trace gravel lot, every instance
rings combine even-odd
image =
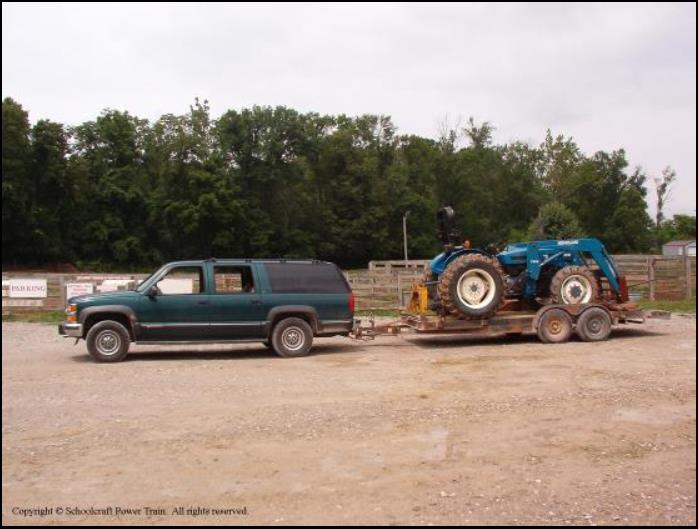
[[[125,363],[110,365],[92,363],[83,344],[58,338],[55,326],[23,323],[2,324],[3,523],[94,523],[271,524],[275,523],[478,524],[696,524],[696,323],[693,317],[617,329],[609,342],[542,345],[533,337],[490,339],[386,337],[366,344],[340,338],[319,340],[312,357],[286,360],[271,356],[261,344],[196,347],[138,347]],[[50,514],[23,510],[53,508]],[[145,507],[164,510],[146,515]],[[211,511],[235,508],[243,513]],[[211,512],[186,511],[200,507]]]

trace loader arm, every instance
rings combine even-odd
[[[611,256],[607,252],[603,246],[599,250],[590,252],[591,256],[599,267],[604,277],[606,277],[611,287],[617,294],[621,294],[620,277],[619,272]]]

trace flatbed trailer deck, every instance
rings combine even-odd
[[[600,341],[608,338],[614,325],[630,323],[642,323],[649,318],[669,319],[671,314],[665,311],[643,311],[634,303],[617,304],[596,303],[579,305],[546,305],[536,310],[510,310],[499,312],[490,318],[480,319],[461,319],[451,316],[402,313],[399,319],[376,325],[375,321],[369,320],[369,326],[362,326],[358,319],[351,336],[358,339],[371,339],[381,335],[396,335],[404,331],[420,334],[461,334],[473,336],[491,336],[511,334],[537,334],[542,341],[548,343],[557,343],[566,341],[576,332],[584,341]]]

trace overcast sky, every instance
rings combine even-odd
[[[233,5],[2,5],[2,95],[15,98],[29,111],[32,122],[43,117],[71,125],[95,118],[104,107],[123,109],[152,120],[164,113],[184,113],[195,96],[208,99],[215,117],[227,109],[261,105],[285,105],[303,111],[350,114],[379,113],[391,115],[400,132],[434,137],[444,116],[490,121],[496,128],[495,138],[499,143],[517,139],[539,144],[547,129],[572,136],[586,152],[626,148],[631,166],[641,165],[652,177],[668,164],[677,169],[678,179],[667,212],[696,213],[696,4],[538,5]]]

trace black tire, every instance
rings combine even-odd
[[[128,331],[121,323],[110,320],[105,320],[94,324],[89,330],[86,337],[86,342],[88,351],[93,358],[99,362],[118,362],[123,360],[128,353],[130,345],[130,336]]]
[[[599,296],[599,284],[598,280],[594,274],[589,268],[581,266],[567,266],[557,271],[551,280],[550,287],[551,303],[556,304],[579,304],[592,303],[598,300]]]
[[[504,289],[503,272],[497,259],[480,254],[468,254],[457,258],[449,264],[440,279],[437,288],[439,297],[445,312],[452,314],[462,319],[486,318],[495,314],[504,300]],[[478,301],[478,295],[484,296]]]
[[[311,350],[313,339],[313,333],[311,327],[305,320],[295,317],[289,317],[278,322],[274,327],[271,334],[271,344],[274,351],[277,355],[287,358],[306,356]]]
[[[576,327],[576,331],[578,335],[583,341],[591,342],[607,340],[610,335],[612,330],[612,320],[607,311],[599,307],[591,307],[583,312],[578,319]]]
[[[562,343],[569,340],[573,331],[573,322],[571,317],[565,310],[559,309],[549,309],[543,313],[538,322],[537,333],[540,340],[545,343]]]

